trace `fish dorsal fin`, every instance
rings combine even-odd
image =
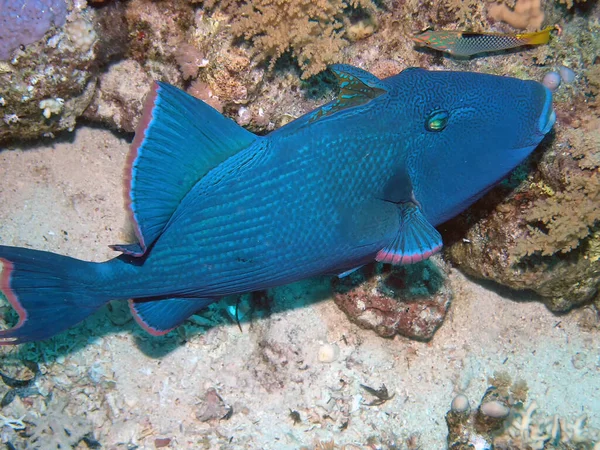
[[[116,250],[135,256],[141,256],[162,232],[165,226],[182,199],[198,181],[212,169],[253,142],[258,138],[202,101],[169,84],[159,82],[154,84],[146,100],[144,111],[131,146],[126,175],[126,199],[139,243],[135,244],[111,246]]]
[[[438,231],[430,224],[422,213],[418,205],[412,202],[405,202],[397,205],[400,218],[400,226],[395,238],[390,244],[378,252],[376,256],[376,260],[381,262],[395,264],[409,264],[418,262],[428,258],[441,249],[442,245],[442,238]]]
[[[386,84],[374,75],[360,68],[343,64],[336,64],[329,67],[337,78],[340,90],[336,99],[332,102],[318,109],[310,120],[311,122],[334,114],[340,111],[365,104],[387,92]]]

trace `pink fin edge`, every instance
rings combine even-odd
[[[380,250],[377,254],[375,259],[380,262],[392,264],[396,265],[399,264],[411,264],[419,262],[427,259],[439,251],[443,247],[440,245],[424,253],[402,254],[395,253],[383,250]]]
[[[24,309],[17,296],[10,286],[10,280],[13,269],[13,263],[6,259],[0,257],[0,261],[2,264],[2,273],[0,279],[0,289],[19,316],[19,319],[16,325],[9,329],[14,330],[21,327],[26,321],[28,317],[27,311]],[[17,338],[6,338],[2,337],[2,334],[9,330],[2,330],[0,332],[0,344],[17,341]]]
[[[161,336],[166,334],[173,330],[173,328],[166,330],[158,330],[152,327],[145,322],[139,315],[135,309],[133,299],[129,299],[128,303],[131,313],[134,319],[138,324],[141,327],[148,333],[153,336]]]
[[[139,150],[146,137],[146,131],[153,118],[153,111],[160,87],[155,81],[145,100],[142,115],[137,125],[134,138],[131,144],[125,168],[124,185],[124,192],[125,204],[129,214],[131,222],[134,226],[134,231],[143,253],[128,253],[134,256],[141,256],[145,253],[146,247],[143,234],[133,208],[132,188],[133,174],[133,167],[139,155]]]

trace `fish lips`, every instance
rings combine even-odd
[[[546,135],[550,132],[554,125],[556,120],[556,115],[552,107],[552,94],[550,90],[539,83],[535,82],[534,88],[537,92],[534,91],[534,96],[530,101],[543,103],[536,122],[532,123],[532,129],[530,135],[518,145],[512,148],[516,152],[525,156],[529,154],[536,148]]]
[[[556,115],[552,107],[552,93],[548,88],[544,87],[546,93],[546,97],[543,109],[538,122],[538,132],[542,135],[546,135],[552,128],[556,120]]]

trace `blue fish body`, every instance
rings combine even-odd
[[[412,68],[383,80],[352,66],[339,65],[332,67],[340,82],[340,95],[332,102],[261,138],[251,134],[200,101],[162,82],[154,87],[132,145],[127,180],[127,199],[139,243],[113,246],[124,254],[106,263],[89,263],[50,253],[0,246],[0,260],[4,264],[0,287],[21,318],[14,328],[0,332],[0,343],[11,344],[47,338],[83,319],[110,299],[128,299],[135,318],[150,334],[165,334],[195,312],[224,296],[268,288],[321,274],[340,274],[374,260],[400,265],[423,260],[441,248],[441,237],[433,227],[458,214],[481,196],[533,151],[555,122],[550,91],[537,82],[464,72],[432,72]]]

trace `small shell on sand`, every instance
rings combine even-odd
[[[463,394],[458,394],[452,401],[451,406],[451,410],[455,412],[465,412],[469,410],[470,408],[469,401],[467,397]]]
[[[319,362],[326,363],[330,363],[336,361],[339,356],[339,347],[335,344],[323,344],[319,349],[318,354],[318,358]]]
[[[507,417],[510,412],[510,408],[506,405],[499,401],[496,400],[484,403],[480,407],[480,411],[486,416],[499,419],[502,418]]]

